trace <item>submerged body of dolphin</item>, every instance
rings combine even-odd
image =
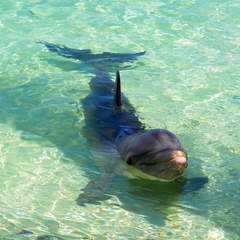
[[[172,133],[163,129],[159,129],[145,130],[143,125],[135,114],[135,110],[126,97],[121,92],[121,84],[119,71],[117,71],[115,83],[111,78],[109,74],[102,67],[102,62],[109,63],[113,62],[118,63],[131,62],[146,52],[131,54],[104,53],[98,54],[92,54],[90,50],[81,50],[73,49],[60,45],[51,44],[46,42],[42,42],[50,51],[55,52],[64,57],[77,59],[83,61],[88,64],[95,67],[96,72],[96,76],[92,78],[89,84],[91,91],[89,95],[81,102],[84,109],[85,121],[85,129],[86,133],[93,134],[103,141],[110,142],[114,144],[123,161],[144,173],[162,180],[171,181],[181,176],[187,166],[187,154],[177,137]],[[101,63],[99,68],[98,63]]]

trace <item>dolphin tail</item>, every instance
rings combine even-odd
[[[40,41],[36,43],[39,43],[45,45],[49,51],[54,52],[58,53],[57,54],[66,58],[72,58],[78,60],[83,61],[87,64],[95,67],[99,65],[100,64],[110,65],[114,63],[117,63],[132,62],[138,58],[140,56],[144,55],[146,51],[135,53],[114,53],[106,52],[94,54],[88,49],[77,49],[69,48],[64,45],[56,44],[49,43],[44,41]]]
[[[89,49],[85,49],[81,50],[73,49],[69,48],[64,45],[56,44],[52,44],[44,41],[40,41],[36,43],[39,43],[45,45],[49,51],[54,52],[58,53],[57,54],[66,58],[70,58],[79,59],[79,60],[83,59],[85,55],[91,54],[91,51]]]
[[[121,82],[119,70],[117,70],[116,75],[115,87],[114,96],[114,102],[117,107],[121,107],[122,105],[121,87]]]

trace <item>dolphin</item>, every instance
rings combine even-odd
[[[91,93],[82,100],[82,106],[84,110],[85,122],[84,130],[86,134],[94,135],[103,142],[108,142],[115,147],[124,162],[144,174],[140,175],[164,181],[172,181],[181,176],[184,172],[188,164],[188,159],[186,151],[180,142],[176,135],[165,129],[154,129],[146,130],[144,125],[140,121],[136,114],[136,110],[121,91],[121,81],[119,69],[116,72],[116,78],[114,82],[110,75],[103,67],[111,63],[118,63],[132,62],[146,53],[145,52],[133,53],[134,54],[115,53],[103,52],[105,53],[94,54],[89,50],[81,50],[69,48],[63,45],[58,45],[45,42],[39,42],[46,46],[50,51],[55,52],[59,55],[67,58],[71,58],[82,61],[87,64],[95,67],[96,72],[96,76],[92,78],[89,84]]]

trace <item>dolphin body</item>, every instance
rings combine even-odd
[[[117,184],[115,180],[120,177],[116,172],[115,166],[111,166],[111,162],[115,156],[117,150],[125,164],[130,174],[134,172],[133,177],[138,177],[133,179],[129,179],[133,185],[142,190],[133,194],[142,195],[145,188],[143,185],[149,183],[152,190],[155,194],[151,197],[154,203],[158,199],[166,199],[166,202],[171,202],[174,198],[171,194],[194,192],[200,189],[208,182],[208,178],[204,177],[196,177],[188,179],[181,177],[188,164],[188,159],[187,154],[177,137],[172,133],[163,129],[156,129],[146,130],[144,125],[140,121],[133,106],[121,91],[121,83],[120,74],[117,69],[116,78],[114,82],[108,72],[116,68],[121,68],[123,64],[135,61],[139,57],[145,54],[144,52],[129,54],[103,52],[105,53],[94,54],[89,50],[81,50],[69,48],[63,45],[53,44],[46,42],[39,42],[46,46],[48,50],[66,58],[70,58],[81,61],[94,68],[95,76],[89,81],[90,93],[81,101],[84,112],[84,117],[85,125],[81,130],[89,143],[90,147],[99,151],[104,149],[104,163],[100,163],[101,167],[103,171],[101,175],[96,176],[91,172],[89,176],[90,180],[88,184],[84,187],[76,200],[77,204],[84,207],[86,203],[97,204],[112,197],[117,192],[109,193],[110,186]],[[168,186],[158,181],[151,180],[169,181]],[[144,181],[138,181],[139,178],[148,178]],[[109,157],[109,162],[105,159]],[[149,199],[149,194],[146,193]]]
[[[134,108],[121,91],[121,82],[119,70],[117,70],[115,83],[110,76],[103,68],[103,62],[105,66],[113,63],[117,64],[127,62],[131,62],[137,59],[137,57],[144,55],[145,52],[130,54],[110,53],[106,52],[99,54],[92,54],[90,50],[81,50],[69,48],[65,46],[52,44],[45,42],[41,42],[51,51],[67,58],[71,58],[83,61],[89,65],[94,66],[96,70],[96,76],[92,78],[89,84],[91,92],[81,103],[84,109],[85,123],[86,123],[84,131],[93,134],[103,141],[109,142],[114,144],[123,161],[149,176],[165,181],[171,181],[182,175],[187,166],[187,154],[177,137],[172,133],[163,129],[158,129],[146,130],[136,115]]]

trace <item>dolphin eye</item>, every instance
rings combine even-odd
[[[146,153],[142,154],[129,157],[126,162],[127,164],[132,165],[138,164],[141,160],[141,159],[145,158],[146,162],[148,158]]]
[[[133,161],[132,162],[132,157],[128,158],[128,160],[126,162],[127,164],[132,165]]]

